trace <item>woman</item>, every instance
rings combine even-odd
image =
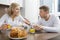
[[[8,11],[8,13],[2,16],[0,20],[0,26],[2,26],[2,25],[5,26],[7,26],[5,24],[10,24],[12,26],[18,26],[22,23],[24,22],[25,23],[29,25],[30,23],[23,18],[20,13],[20,7],[17,3],[13,3],[9,6]],[[1,29],[3,27],[0,28]],[[4,25],[3,25],[3,24],[4,24]]]

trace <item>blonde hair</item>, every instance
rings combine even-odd
[[[12,9],[16,8],[16,7],[20,5],[16,3],[12,3],[9,7],[8,10],[8,14],[10,17],[13,13]]]

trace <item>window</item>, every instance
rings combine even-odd
[[[58,0],[58,12],[60,12],[60,0]]]
[[[53,6],[54,2],[53,0],[40,0],[40,6],[45,5],[49,7],[50,8],[50,12],[51,14],[54,10],[54,4]]]

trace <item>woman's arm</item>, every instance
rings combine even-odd
[[[0,26],[2,26],[2,25],[5,21],[7,17],[7,14],[4,14],[0,19]]]
[[[20,17],[24,23],[28,24],[29,25],[30,25],[30,21],[28,19],[24,18],[20,15]]]
[[[0,30],[5,29],[3,28],[4,24],[4,23],[7,17],[7,14],[4,14],[0,19]]]
[[[30,21],[28,19],[24,18],[26,20],[24,22],[29,25],[30,25]]]

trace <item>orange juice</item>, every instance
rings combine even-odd
[[[30,33],[35,33],[35,29],[31,28],[30,31]]]
[[[9,25],[8,23],[8,29],[12,28],[11,27],[10,23]]]

